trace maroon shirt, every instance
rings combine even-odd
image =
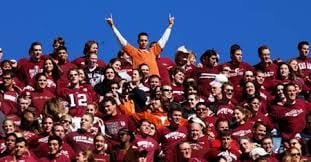
[[[242,62],[237,64],[232,62],[232,61],[228,62],[227,62],[222,65],[223,66],[227,66],[231,68],[231,71],[229,73],[230,77],[229,79],[234,86],[239,85],[239,84],[241,81],[243,77],[245,71],[253,71],[253,67],[247,63],[246,62]]]
[[[45,142],[43,142],[39,144],[37,148],[34,149],[34,152],[38,158],[45,157],[49,156],[48,155],[48,145],[47,141]],[[67,157],[72,160],[76,159],[75,158],[75,154],[76,154],[72,147],[68,144],[67,143],[63,143],[62,146],[62,150],[60,151],[60,155],[61,154]]]
[[[6,115],[12,114],[16,114],[18,112],[17,108],[17,104],[18,92],[14,91],[3,91],[1,92],[0,90],[0,101],[1,103],[0,110]]]
[[[117,140],[118,140],[118,133],[121,128],[127,128],[133,131],[135,129],[132,121],[130,121],[129,117],[118,112],[116,116],[107,116],[103,118],[103,119],[105,126],[105,130],[107,135],[112,137],[112,139]]]
[[[87,132],[81,129],[75,132],[72,132],[66,135],[64,139],[65,142],[67,143],[74,149],[75,153],[79,153],[79,152],[87,149],[89,150],[93,150],[94,145],[93,142],[95,135],[94,136],[91,132]]]
[[[41,60],[38,62],[34,62],[33,60],[29,59],[23,59],[19,60],[17,69],[19,70],[17,72],[19,80],[24,81],[25,85],[29,85],[30,84],[32,79],[36,74],[41,72],[43,71],[43,67],[44,63],[43,59],[39,59]]]
[[[215,74],[219,74],[219,68],[218,66],[214,67],[207,67],[205,66],[201,68],[196,68],[195,73],[195,78],[197,81],[199,89],[201,95],[206,96],[208,96],[210,91],[210,82],[214,80],[215,76]]]
[[[181,84],[180,86],[175,86],[171,85],[173,93],[173,97],[175,102],[180,102],[185,100],[184,93],[184,88]]]
[[[38,115],[43,113],[44,109],[45,103],[52,98],[56,96],[47,88],[46,88],[41,91],[35,91],[31,92],[31,105],[36,108],[36,114]]]
[[[106,154],[96,154],[95,152],[94,157],[95,161],[98,162],[110,162],[110,155],[105,153]]]
[[[304,77],[305,76],[309,76],[309,75],[311,71],[311,58],[305,57],[307,58],[301,57],[297,57],[296,59],[298,63],[298,66],[301,71]]]
[[[139,151],[146,150],[148,152],[146,157],[147,161],[154,161],[154,157],[156,153],[157,154],[160,148],[158,147],[160,147],[157,141],[151,137],[149,136],[145,137],[145,138],[138,134],[138,135],[135,136],[135,141],[133,143],[134,146],[139,147],[137,148]]]
[[[58,92],[58,96],[62,98],[66,101],[68,102],[70,109],[70,113],[72,116],[76,116],[81,117],[84,113],[88,103],[90,103],[94,101],[93,97],[92,99],[92,94],[89,92],[87,88],[81,87],[79,88],[73,88],[75,89],[68,88],[62,89]]]
[[[208,136],[204,136],[200,138],[196,141],[191,140],[190,143],[192,151],[191,157],[200,158],[204,158],[206,157],[208,152],[211,147],[211,142],[208,138]]]
[[[41,162],[70,162],[70,159],[66,156],[61,154],[59,155],[58,155],[52,158],[48,157],[44,157],[39,160]]]
[[[271,80],[276,78],[277,73],[278,65],[277,65],[273,63],[272,63],[268,65],[266,65],[262,63],[257,63],[259,64],[254,65],[255,70],[260,70],[264,73],[265,81],[266,82],[270,81]]]
[[[85,68],[87,64],[87,61],[86,56],[81,56],[83,57],[79,57],[72,61],[72,63],[79,67],[80,68]],[[104,61],[100,59],[98,59],[97,63],[99,67],[103,68],[107,66],[106,65]]]
[[[168,127],[163,127],[158,130],[158,140],[161,144],[162,150],[165,156],[165,161],[174,161],[176,156],[176,147],[179,142],[185,141],[187,140],[188,132],[187,128],[182,126],[177,126],[179,127],[175,130],[171,130],[168,125]]]
[[[294,137],[295,135],[296,134],[300,132],[305,128],[306,124],[306,118],[305,118],[307,113],[310,112],[310,108],[311,108],[310,104],[308,104],[303,100],[296,99],[295,103],[291,105],[286,105],[282,106],[278,105],[274,105],[272,106],[270,116],[271,114],[272,119],[278,123],[282,138],[285,140],[288,140]]]
[[[245,124],[239,125],[235,128],[232,130],[232,137],[235,137],[233,138],[238,139],[243,136],[246,136],[250,138],[252,137],[252,132],[253,122],[249,121],[248,121],[244,123]]]

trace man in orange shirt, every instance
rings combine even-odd
[[[150,75],[154,74],[159,75],[159,72],[156,60],[156,57],[159,56],[167,41],[170,35],[174,22],[174,17],[169,16],[169,24],[165,31],[163,35],[158,42],[153,45],[148,49],[148,34],[144,32],[140,33],[138,36],[138,40],[139,48],[136,48],[129,44],[125,38],[123,37],[114,24],[112,17],[112,16],[106,18],[107,23],[109,24],[121,45],[123,50],[132,57],[133,63],[133,69],[138,68],[139,65],[143,63],[147,64],[150,68]]]

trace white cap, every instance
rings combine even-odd
[[[192,53],[190,51],[186,49],[184,45],[179,47],[178,46],[177,52],[190,53]]]
[[[219,84],[218,85],[220,84],[220,87],[223,83],[228,82],[228,77],[227,79],[226,75],[222,74],[218,74],[214,77],[216,78],[211,82],[210,83],[211,86],[215,84]]]
[[[204,128],[206,128],[206,124],[199,118],[194,115],[195,116],[191,116],[188,120],[194,123],[198,123],[199,124]]]
[[[257,147],[253,149],[250,151],[250,157],[259,157],[257,156],[261,157],[259,156],[265,156],[269,154],[264,150],[264,149],[260,147]]]

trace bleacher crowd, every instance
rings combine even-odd
[[[98,57],[99,44],[93,40],[85,42],[82,56],[70,61],[65,41],[62,37],[56,37],[52,45],[54,50],[47,54],[42,53],[42,46],[40,42],[33,42],[29,49],[29,57],[16,60],[2,60],[0,66],[0,118],[2,125],[0,141],[0,162],[17,161],[33,162],[38,161],[46,162],[50,161],[61,162],[71,161],[84,162],[150,162],[154,161],[177,162],[275,162],[279,161],[292,162],[311,161],[311,97],[310,93],[311,83],[311,58],[309,58],[309,41],[297,42],[297,57],[289,60],[273,60],[269,46],[263,45],[258,48],[259,64],[251,65],[242,60],[243,51],[239,44],[233,44],[229,50],[231,61],[219,64],[220,55],[213,49],[209,49],[199,56],[184,46],[177,48],[174,60],[160,55],[169,39],[174,23],[174,17],[169,16],[168,25],[160,39],[156,42],[149,43],[148,34],[143,32],[138,35],[138,48],[134,47],[124,38],[111,17],[107,17],[106,21],[122,48],[108,64]]]

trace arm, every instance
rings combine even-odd
[[[169,15],[169,24],[162,36],[158,42],[158,43],[162,49],[163,49],[168,40],[170,36],[171,30],[174,24],[174,17],[171,17],[171,15]]]
[[[111,17],[106,18],[106,20],[108,24],[112,29],[113,32],[122,46],[128,45],[127,44],[127,40],[123,37],[119,31],[115,26],[112,18],[112,15],[109,16]]]

